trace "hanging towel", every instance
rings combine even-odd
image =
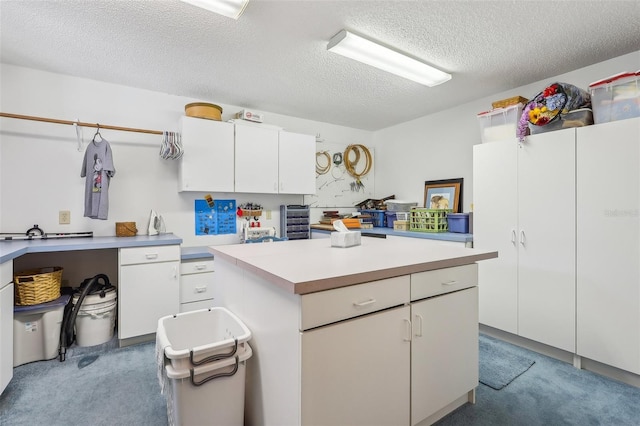
[[[94,219],[99,219],[106,220],[108,216],[108,210],[109,202],[108,191],[110,179],[115,175],[115,169],[113,161],[112,152],[109,144],[104,138],[102,141],[89,143],[85,152],[81,173],[81,177],[85,178],[85,203],[84,216]]]

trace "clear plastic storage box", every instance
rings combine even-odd
[[[481,139],[483,143],[503,140],[511,138],[516,138],[516,133],[518,122],[522,114],[523,104],[520,103],[503,108],[499,108],[484,112],[477,115],[481,131]]]
[[[594,120],[595,124],[637,117],[640,117],[640,72],[635,73],[622,73],[593,83],[589,86],[591,98]]]

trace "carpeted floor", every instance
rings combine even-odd
[[[146,343],[121,349],[106,345],[89,348],[71,348],[66,361],[61,363],[57,360],[35,362],[14,368],[14,378],[0,398],[0,425],[14,426],[145,425],[162,426],[167,424],[167,413],[165,400],[160,391],[156,373],[155,343]],[[438,426],[499,425],[539,426],[546,425],[593,425],[638,426],[640,417],[640,389],[614,381],[584,370],[578,370],[571,365],[481,334],[480,341],[493,348],[480,357],[481,371],[487,362],[486,353],[493,353],[490,358],[501,363],[500,358],[505,356],[534,363],[525,371],[514,370],[501,381],[512,381],[498,391],[481,383],[477,390],[477,401],[475,405],[467,404],[440,421]]]
[[[521,353],[518,348],[507,345],[497,339],[481,334],[479,340],[479,382],[496,390],[502,389],[522,374],[526,372],[535,362],[529,357]]]

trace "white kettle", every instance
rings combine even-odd
[[[159,215],[152,209],[150,213],[148,228],[148,235],[157,235],[161,233],[165,233],[165,226],[163,218]]]

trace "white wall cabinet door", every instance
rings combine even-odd
[[[235,124],[235,192],[252,193],[278,193],[278,147],[279,129],[243,124]]]
[[[314,136],[283,131],[279,131],[279,193],[288,194],[314,194],[316,190],[315,169],[315,140]]]
[[[518,239],[519,249],[518,274],[518,335],[571,352],[575,352],[575,251],[575,129],[566,129],[528,137],[518,150],[518,203],[519,225]]]
[[[575,350],[575,128],[529,136],[525,142],[519,145],[515,139],[478,145],[474,146],[474,247],[499,249],[499,259],[481,262],[479,272],[480,302],[480,322],[484,324],[571,352]]]
[[[181,120],[181,135],[184,152],[179,162],[179,191],[234,192],[234,127],[232,123],[183,116]]]
[[[473,158],[474,208],[473,218],[474,224],[474,248],[498,250],[499,257],[478,263],[479,287],[480,323],[512,333],[517,334],[518,326],[517,319],[518,285],[517,276],[518,249],[517,234],[518,230],[517,187],[517,155],[518,145],[515,139],[475,145]]]
[[[411,309],[413,332],[411,366],[411,424],[414,426],[478,386],[478,287],[473,287],[468,289],[442,295],[411,304]]]
[[[302,332],[302,369],[301,384],[303,425],[394,425],[408,425],[410,412],[410,337],[409,306],[405,306]]]
[[[635,373],[640,374],[640,214],[640,118],[595,125],[578,129],[577,162],[577,354],[582,356]]]

